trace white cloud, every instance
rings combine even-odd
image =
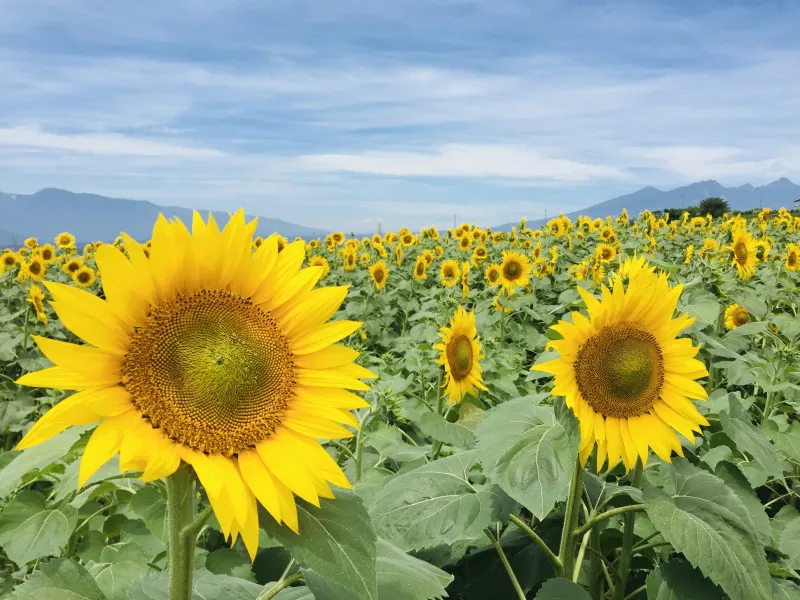
[[[545,157],[533,149],[521,146],[449,144],[431,152],[398,152],[376,151],[354,154],[325,154],[300,156],[297,160],[299,167],[314,171],[344,171],[377,175],[485,178],[491,177],[524,178],[569,181],[584,181],[596,179],[626,179],[626,173],[618,168],[583,163],[571,160]]]
[[[17,126],[0,129],[0,146],[66,150],[87,154],[121,156],[172,157],[191,159],[222,157],[222,153],[214,149],[179,145],[161,141],[134,138],[119,134],[58,134],[45,132],[37,127]]]

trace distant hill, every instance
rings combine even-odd
[[[703,181],[666,191],[651,187],[645,187],[633,193],[617,197],[567,214],[572,220],[582,214],[593,218],[619,215],[624,207],[633,218],[645,209],[653,211],[668,208],[679,208],[696,205],[705,198],[714,196],[726,199],[733,211],[743,211],[765,207],[776,209],[782,207],[792,210],[794,201],[800,198],[800,187],[786,178],[782,178],[766,185],[758,187],[747,184],[737,187],[727,188],[713,180]],[[529,227],[538,228],[547,221],[541,220],[527,222]],[[499,231],[509,231],[514,224],[510,223],[494,228]]]
[[[155,220],[160,212],[168,218],[177,217],[190,226],[193,212],[189,208],[159,206],[149,202],[114,198],[91,194],[77,193],[55,188],[47,188],[30,195],[0,193],[0,248],[7,246],[19,247],[27,237],[37,237],[41,242],[50,241],[60,232],[67,231],[73,234],[79,243],[99,240],[110,241],[124,231],[137,240],[145,240],[150,238]],[[257,234],[264,236],[277,232],[291,240],[298,236],[308,239],[324,235],[328,232],[301,226],[281,220],[260,217]],[[228,213],[224,211],[213,211],[215,218],[222,223],[227,221]],[[209,211],[202,211],[205,216]]]

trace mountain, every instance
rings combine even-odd
[[[76,193],[54,188],[47,188],[30,195],[0,193],[0,247],[8,246],[19,247],[27,237],[35,237],[42,241],[52,241],[55,236],[64,231],[72,233],[81,244],[96,240],[111,241],[123,230],[137,240],[145,240],[150,238],[153,226],[159,213],[168,218],[177,217],[189,226],[192,220],[192,210],[187,208],[158,206],[150,202],[113,198],[92,194]],[[291,240],[298,236],[308,239],[324,235],[328,232],[301,226],[278,219],[259,218],[257,234],[263,236],[277,232]],[[227,222],[228,214],[224,211],[213,211],[214,217],[221,223]],[[201,211],[205,216],[209,211]]]
[[[714,196],[726,199],[733,211],[743,211],[765,207],[776,209],[782,207],[791,209],[795,200],[800,199],[800,187],[786,178],[782,178],[766,185],[758,187],[747,184],[737,187],[726,188],[714,180],[701,181],[685,186],[665,191],[651,186],[643,188],[633,193],[617,197],[567,214],[573,220],[581,214],[593,218],[619,215],[624,207],[632,217],[647,209],[653,211],[668,208],[679,208],[696,205],[705,198]],[[547,220],[528,221],[528,227],[537,228],[544,224]],[[495,229],[509,231],[513,224],[509,223]]]

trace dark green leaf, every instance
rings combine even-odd
[[[445,589],[453,579],[453,576],[426,562],[413,557],[385,540],[379,539],[377,547],[378,551],[377,568],[379,599],[384,600],[431,600],[447,597]]]
[[[770,441],[763,432],[755,428],[751,423],[736,417],[724,410],[720,415],[720,422],[724,431],[735,443],[738,451],[749,454],[761,467],[766,474],[779,479],[783,477],[783,465],[779,459]]]
[[[722,461],[716,465],[715,474],[723,480],[737,495],[746,507],[755,526],[754,531],[761,544],[765,546],[770,544],[772,539],[769,518],[765,511],[763,506],[745,477],[733,463]]]
[[[534,600],[591,600],[590,596],[584,588],[568,579],[556,578],[545,582],[537,594]]]
[[[474,447],[476,441],[475,436],[471,430],[462,424],[458,423],[450,423],[440,415],[432,412],[429,412],[422,415],[419,424],[420,430],[426,435],[432,438],[457,447],[467,449]]]
[[[661,565],[646,577],[647,600],[723,600],[724,596],[721,590],[709,580],[704,577],[702,573],[683,560],[673,560]]]
[[[43,564],[29,577],[27,581],[16,588],[13,595],[13,600],[108,600],[102,592],[86,569],[77,563],[67,560],[54,560]]]
[[[141,487],[133,497],[131,503],[131,507],[136,514],[143,520],[148,530],[158,539],[165,543],[167,539],[167,500],[165,487],[158,483]]]

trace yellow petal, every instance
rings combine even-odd
[[[319,507],[319,499],[312,481],[303,465],[297,465],[288,449],[289,445],[278,435],[274,434],[269,438],[257,444],[256,449],[265,465],[277,479],[298,496],[314,505]]]
[[[104,419],[94,430],[83,452],[80,462],[78,488],[82,487],[92,475],[118,452],[124,435],[132,418],[139,418],[136,412],[132,410],[120,415]]]
[[[279,498],[275,478],[266,467],[256,451],[246,451],[238,455],[238,464],[244,480],[257,499],[278,523],[282,522]]]
[[[152,285],[143,284],[141,280],[150,277],[149,270],[137,270],[129,260],[113,245],[105,244],[95,250],[94,258],[101,275],[102,286],[107,300],[119,315],[123,319],[130,325],[138,325],[144,318],[155,299],[152,293]]]
[[[303,355],[313,353],[339,341],[355,332],[363,323],[360,322],[344,320],[326,323],[315,330],[298,337],[293,341],[292,348],[293,352],[297,355]]]
[[[33,338],[39,348],[46,358],[55,364],[65,369],[97,380],[94,386],[112,385],[120,381],[120,373],[123,361],[123,357],[118,354],[107,352],[98,348],[84,345],[78,345],[34,335]]]
[[[280,316],[282,328],[290,339],[295,339],[315,329],[333,317],[341,306],[348,292],[349,286],[340,286],[336,287],[324,287],[309,291],[294,303],[286,304],[275,312]]]
[[[607,415],[606,420],[606,436],[608,447],[608,452],[609,468],[613,468],[620,459],[622,450],[622,442],[620,434],[619,418]]]
[[[295,358],[294,362],[297,367],[309,369],[326,369],[343,366],[356,360],[360,353],[357,351],[345,346],[335,344],[322,349],[316,352]]]

